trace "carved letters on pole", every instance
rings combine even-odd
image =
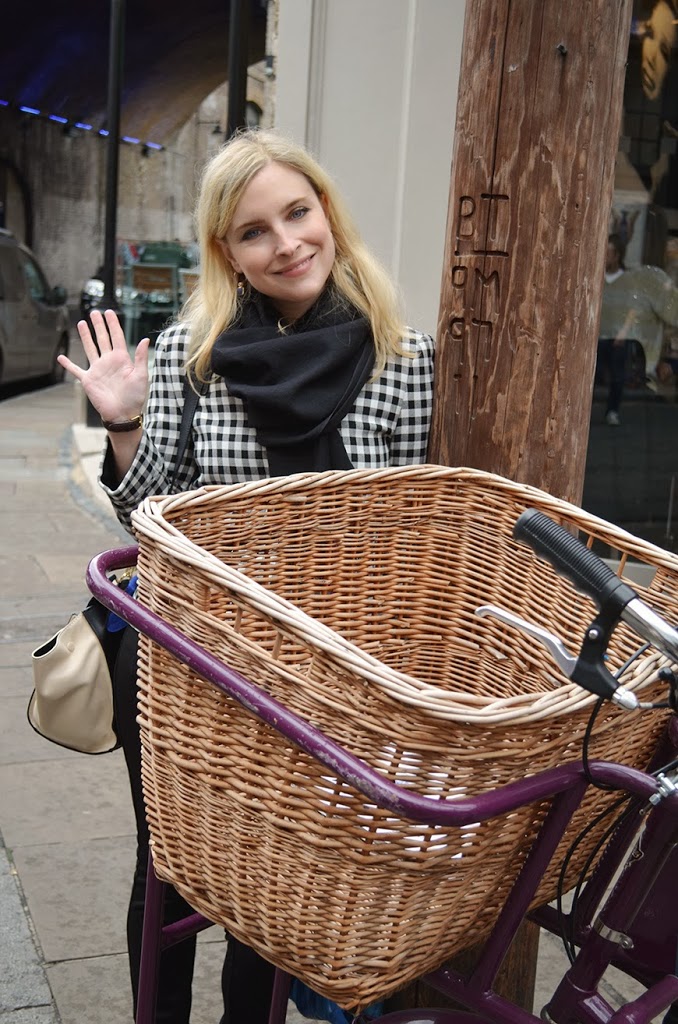
[[[458,203],[455,227],[455,260],[450,269],[454,311],[448,320],[449,337],[454,340],[465,340],[467,330],[478,329],[481,344],[491,345],[494,326],[499,315],[501,287],[500,261],[509,258],[507,232],[501,231],[510,203],[509,196],[501,193],[482,192],[477,199],[467,195],[461,196]],[[465,257],[486,257],[498,260],[499,264],[490,263],[490,270],[463,262]],[[501,204],[506,204],[500,217]]]

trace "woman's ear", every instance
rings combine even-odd
[[[217,239],[217,243],[227,260],[231,265],[236,273],[242,273],[240,265],[233,257],[230,249],[227,243],[222,239]]]

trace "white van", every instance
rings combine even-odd
[[[0,384],[36,377],[44,377],[56,384],[64,378],[64,370],[56,360],[60,353],[68,354],[70,321],[64,288],[49,286],[42,270],[34,255],[8,231],[0,228]]]

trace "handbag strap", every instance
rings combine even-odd
[[[198,381],[190,369],[184,377],[183,390],[184,402],[180,427],[177,453],[170,485],[170,493],[174,493],[179,468],[186,450],[194,417],[200,397],[206,393],[210,384]]]

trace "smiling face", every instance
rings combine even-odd
[[[236,207],[230,227],[220,245],[235,271],[243,274],[251,286],[269,298],[284,317],[291,320],[299,318],[311,307],[324,289],[334,264],[335,244],[323,204],[306,177],[299,172],[283,164],[270,163],[257,172],[246,187]]]
[[[653,100],[658,98],[668,67],[672,48],[676,34],[673,12],[669,3],[664,0],[658,0],[653,9],[650,17],[645,24],[645,33],[642,40],[641,63],[642,87],[646,97]]]

